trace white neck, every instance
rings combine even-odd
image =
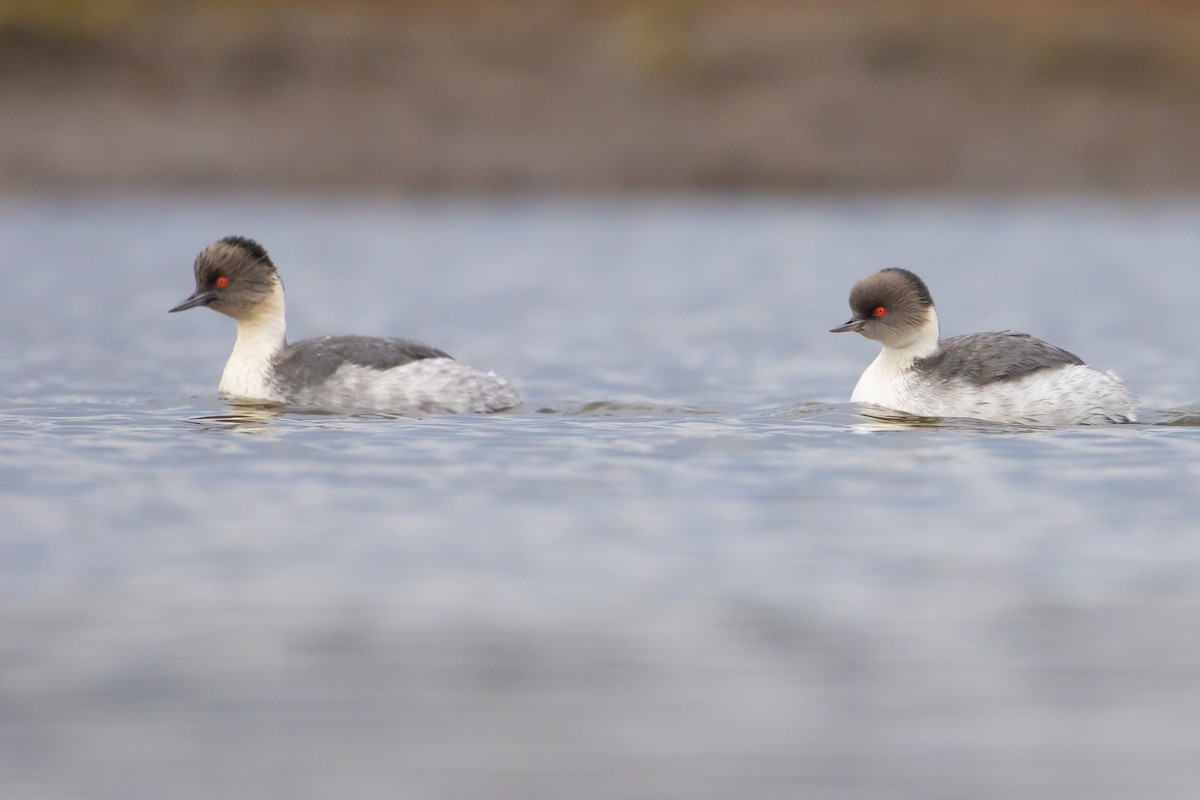
[[[916,331],[912,337],[902,342],[897,342],[892,346],[884,345],[882,354],[890,353],[891,357],[903,362],[907,366],[917,359],[929,356],[937,351],[940,341],[940,323],[935,309],[931,305],[925,312],[926,320]]]
[[[219,391],[232,397],[281,403],[284,399],[269,381],[273,358],[286,346],[286,331],[282,283],[276,282],[272,293],[251,316],[237,320],[237,338],[231,355],[225,366],[219,386]]]
[[[940,339],[940,326],[936,312],[931,306],[927,312],[926,323],[919,328],[913,337],[895,346],[884,345],[876,358],[863,373],[852,394],[851,400],[899,410],[906,410],[907,374],[914,361],[932,355],[938,350]]]

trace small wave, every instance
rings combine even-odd
[[[536,413],[543,414],[576,417],[612,417],[655,416],[717,416],[731,413],[729,409],[725,409],[687,404],[663,404],[641,401],[590,401],[582,404],[558,408],[547,406],[537,409]]]

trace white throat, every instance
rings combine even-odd
[[[922,324],[913,337],[895,346],[884,344],[879,354],[863,373],[852,394],[850,400],[905,411],[910,391],[911,368],[915,360],[932,355],[938,350],[940,339],[940,326],[935,309],[931,306],[926,313],[926,322]]]
[[[925,320],[912,336],[905,341],[896,343],[891,346],[885,343],[883,349],[884,353],[893,352],[897,358],[906,359],[909,364],[916,359],[926,357],[936,352],[940,342],[940,324],[935,308],[931,305],[925,312]]]
[[[251,316],[237,320],[237,338],[232,352],[223,372],[218,390],[230,397],[271,402],[281,402],[285,399],[272,385],[270,379],[274,357],[286,346],[286,331],[282,282],[276,281],[272,291]]]

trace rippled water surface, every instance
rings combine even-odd
[[[5,797],[38,798],[1193,798],[1200,794],[1200,317],[1195,312],[1200,243],[1197,203],[697,199],[456,201],[103,196],[1,200],[0,390],[0,786]],[[413,336],[513,379],[527,403],[493,417],[381,418],[279,413],[227,405],[214,391],[234,336],[232,321],[206,310],[164,313],[191,292],[191,260],[206,243],[236,232],[265,242],[287,283],[291,337],[341,333]],[[1147,403],[1142,424],[1058,430],[872,420],[844,401],[876,347],[859,337],[825,333],[847,317],[846,294],[856,278],[889,264],[920,272],[937,298],[946,334],[1012,327],[1042,336],[1126,377]]]

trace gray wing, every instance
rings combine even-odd
[[[331,336],[301,341],[287,346],[276,361],[276,373],[285,384],[296,386],[312,386],[320,383],[330,376],[341,366],[348,363],[379,370],[384,370],[422,359],[435,358],[452,358],[447,353],[419,342],[404,339],[357,336]]]
[[[998,332],[969,334],[942,340],[940,352],[930,357],[918,360],[915,365],[920,370],[930,372],[945,380],[963,380],[976,385],[1016,379],[1039,370],[1069,365],[1083,365],[1083,361],[1076,355],[1026,334],[1005,331]]]

